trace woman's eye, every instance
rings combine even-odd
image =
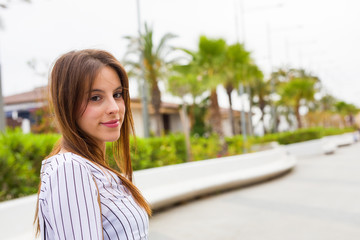
[[[122,98],[122,92],[117,92],[119,93],[115,93],[114,96],[113,94],[114,98],[118,98],[116,99],[121,98]]]
[[[92,96],[90,99],[90,101],[94,101],[95,102],[100,100],[101,98],[98,96]]]

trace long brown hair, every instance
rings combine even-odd
[[[49,100],[50,106],[54,113],[56,124],[62,135],[61,139],[57,143],[48,157],[56,155],[62,148],[79,155],[103,167],[116,173],[124,185],[131,193],[137,203],[146,210],[146,212],[151,216],[151,210],[149,205],[139,191],[132,182],[132,177],[133,173],[130,155],[130,134],[134,134],[134,126],[131,112],[129,91],[123,91],[123,97],[126,109],[123,123],[120,130],[120,137],[117,141],[113,142],[113,153],[114,159],[120,171],[118,171],[110,167],[106,158],[104,150],[97,144],[93,138],[80,129],[76,121],[80,111],[86,111],[81,106],[84,98],[90,98],[90,91],[94,81],[100,71],[104,67],[110,67],[115,70],[119,77],[122,86],[125,90],[129,88],[128,77],[123,67],[114,56],[107,52],[102,50],[86,49],[88,50],[72,51],[61,56],[55,63],[52,70],[49,81]],[[34,220],[38,222],[38,203]],[[37,223],[37,234],[39,231],[39,223]]]

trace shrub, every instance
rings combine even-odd
[[[300,142],[309,140],[318,139],[322,137],[323,137],[323,133],[317,129],[301,129],[293,132],[289,132],[283,133],[278,137],[278,142],[281,144],[288,144]]]
[[[48,155],[51,150],[53,145],[60,136],[55,134],[51,135],[45,135],[23,134],[19,128],[14,130],[9,130],[4,134],[0,134],[0,188],[1,186],[0,195],[0,201],[27,195],[37,192],[37,187],[39,183],[39,177],[41,165],[41,161]]]
[[[215,135],[211,135],[211,136],[207,138],[203,137],[192,137],[191,140],[191,147],[193,158],[194,161],[208,159],[219,157],[217,155],[221,148],[221,146],[219,142],[218,136]]]
[[[6,200],[31,194],[37,192],[37,187],[39,183],[39,175],[42,160],[48,155],[56,141],[59,139],[60,135],[56,134],[23,134],[20,129],[15,129],[0,135],[0,201]],[[134,170],[138,170],[186,162],[186,149],[184,136],[180,134],[175,134],[162,137],[155,137],[146,139],[140,138],[136,138],[136,144],[133,138],[130,139],[130,152]],[[260,144],[273,141],[277,141],[281,144],[287,144],[319,138],[326,135],[340,134],[354,131],[353,128],[342,129],[326,128],[314,128],[310,129],[302,129],[292,132],[269,134],[262,137],[248,137],[247,141],[244,146],[243,137],[241,135],[225,138],[228,148],[228,155],[233,155],[242,154],[244,148],[250,153],[252,144]],[[192,154],[195,161],[219,157],[217,155],[221,148],[218,136],[212,135],[208,137],[192,137],[191,142]],[[111,154],[111,143],[107,143],[107,152],[110,161],[110,165],[114,167]]]
[[[236,135],[238,136],[229,137],[225,138],[226,142],[228,145],[228,155],[234,155],[243,154],[245,148],[246,152],[250,152],[251,151],[251,147],[253,140],[253,138],[248,138],[246,142],[244,144],[244,140],[242,135]]]

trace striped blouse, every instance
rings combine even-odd
[[[120,239],[148,239],[148,226],[149,224],[147,212],[137,204],[127,189],[121,184],[121,180],[114,173],[99,167],[90,161],[73,153],[69,153],[60,154],[53,156],[43,161],[41,173],[41,187],[39,197],[39,219],[41,234],[41,239],[84,239],[88,240],[109,239],[113,240]]]

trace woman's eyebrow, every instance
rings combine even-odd
[[[120,86],[118,87],[113,91],[121,90],[125,89],[121,86]]]
[[[104,90],[100,89],[91,89],[91,92],[106,92]],[[121,86],[118,87],[112,91],[124,90],[122,89],[125,89]]]

